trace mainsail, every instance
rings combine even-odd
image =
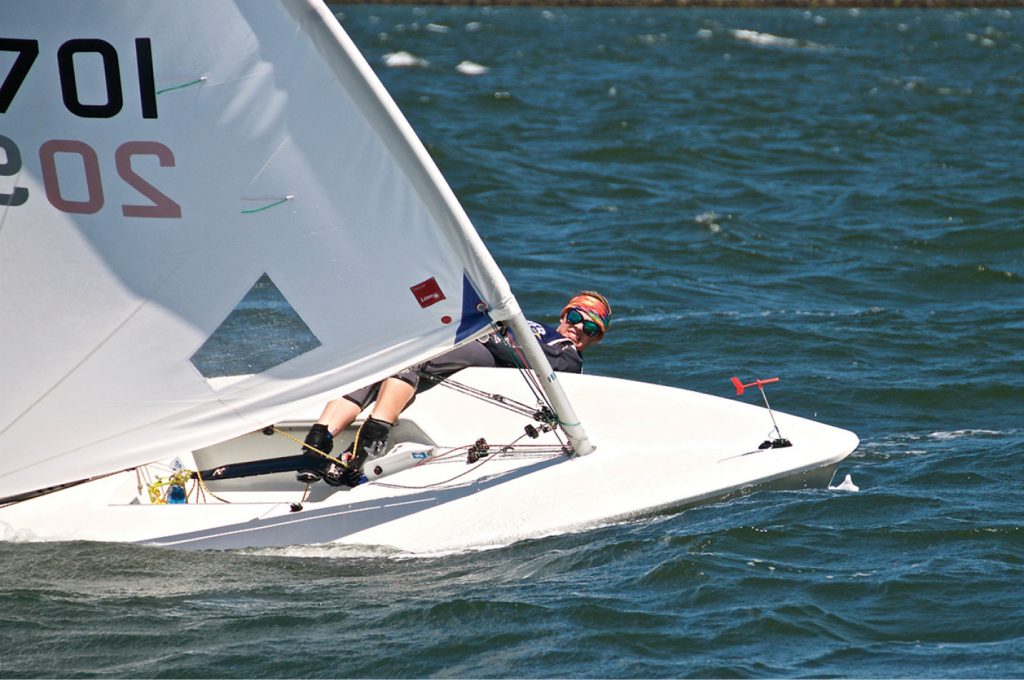
[[[34,1],[6,5],[0,32],[0,428],[0,498],[125,468],[251,431],[332,390],[342,393],[433,355],[483,331],[490,321],[522,317],[504,279],[429,156],[361,55],[320,0]]]

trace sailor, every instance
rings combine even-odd
[[[390,430],[401,412],[409,405],[416,394],[436,384],[435,380],[421,380],[421,374],[443,379],[466,367],[514,367],[520,364],[505,340],[493,335],[458,347],[427,362],[409,368],[384,380],[329,402],[307,435],[302,451],[311,466],[296,473],[300,482],[311,483],[320,479],[333,486],[357,486],[365,461],[385,453]],[[611,308],[605,296],[593,291],[584,291],[572,297],[563,308],[557,328],[529,322],[554,371],[582,373],[582,352],[601,340],[610,325]],[[370,403],[374,403],[373,409],[358,431],[353,442],[340,458],[344,464],[339,465],[312,450],[330,455],[333,447],[333,437],[350,425]]]

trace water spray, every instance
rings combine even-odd
[[[770,384],[779,382],[779,378],[758,379],[748,384],[744,384],[739,378],[734,376],[730,379],[736,390],[738,396],[742,396],[746,388],[757,386],[761,394],[772,421],[775,434],[778,436],[773,440],[765,440],[758,448],[760,449],[792,447],[792,443],[787,439],[783,438],[779,429],[765,392],[764,386]]]

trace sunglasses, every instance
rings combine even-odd
[[[582,323],[582,327],[584,334],[591,337],[599,335],[602,332],[599,325],[585,316],[580,310],[573,308],[568,311],[565,316],[566,320],[570,325],[574,325]]]

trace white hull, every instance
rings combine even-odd
[[[761,441],[774,438],[772,421],[763,407],[683,390],[603,377],[564,375],[559,376],[597,449],[592,455],[570,459],[549,451],[508,455],[497,452],[500,446],[520,438],[529,419],[440,386],[420,395],[404,415],[393,437],[436,445],[441,452],[486,438],[492,453],[471,466],[463,450],[347,491],[318,483],[303,502],[304,486],[287,473],[209,483],[209,489],[226,503],[208,496],[206,503],[152,505],[137,472],[130,471],[0,509],[0,526],[7,540],[86,540],[143,543],[185,549],[224,549],[333,542],[384,546],[419,553],[479,548],[581,529],[610,521],[696,504],[758,486],[825,486],[837,465],[859,444],[854,433],[776,411],[778,427],[793,447],[759,450]],[[179,457],[187,467],[210,468],[226,463],[296,454],[299,446],[285,436],[257,433]],[[456,375],[457,381],[533,404],[533,400],[516,370],[471,368]],[[280,428],[301,438],[317,413],[298,413]],[[519,443],[556,445],[552,434]],[[302,501],[302,510],[292,511],[292,505]]]

